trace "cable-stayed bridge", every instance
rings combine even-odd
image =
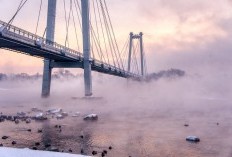
[[[44,58],[43,84],[42,87],[42,96],[46,97],[50,95],[51,78],[52,68],[80,68],[84,69],[85,96],[92,96],[92,80],[91,71],[96,71],[102,73],[125,78],[130,78],[136,80],[142,80],[146,73],[146,67],[143,46],[143,33],[135,34],[131,33],[127,43],[124,47],[124,51],[127,52],[127,68],[122,60],[115,37],[105,1],[99,1],[99,8],[102,9],[102,15],[99,14],[99,19],[94,21],[102,21],[101,26],[102,32],[99,27],[94,33],[93,25],[90,18],[90,7],[89,0],[82,0],[80,5],[77,0],[75,1],[70,0],[71,4],[73,3],[80,8],[79,9],[82,21],[81,24],[82,33],[83,53],[76,50],[72,49],[67,46],[67,39],[65,42],[65,46],[54,42],[56,17],[56,7],[57,3],[56,0],[48,0],[47,24],[46,29],[46,38],[27,31],[11,24],[19,11],[20,11],[27,1],[21,0],[19,7],[12,19],[8,22],[4,22],[0,20],[0,48],[2,48],[18,52],[37,57]],[[102,47],[100,44],[100,31],[104,40],[105,47],[107,47],[106,39],[108,38],[108,49],[105,56],[102,52]],[[70,15],[72,14],[74,20],[74,15],[71,8],[68,17],[66,20],[66,28],[68,31],[69,27]],[[138,65],[135,52],[135,51],[140,50],[140,66]],[[137,72],[132,71],[132,65],[133,61],[136,66]],[[133,45],[135,39],[138,39],[137,46]],[[102,25],[103,21],[105,25],[105,32],[103,29]],[[93,53],[98,52],[98,57]],[[94,7],[95,17],[96,19],[96,12]],[[68,38],[68,34],[66,34],[66,39]],[[94,26],[98,27],[98,23]]]

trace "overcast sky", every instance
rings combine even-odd
[[[147,59],[147,65],[150,72],[171,68],[178,68],[194,72],[201,69],[226,71],[225,69],[230,67],[232,59],[231,51],[232,51],[232,0],[222,0],[218,1],[206,0],[148,0],[144,1],[140,0],[106,0],[109,8],[117,39],[121,48],[128,37],[129,32],[144,32],[144,42]],[[42,60],[13,52],[5,51],[1,50],[0,65],[0,72],[5,72],[9,73],[16,72],[25,72],[34,73],[42,71]],[[38,14],[40,0],[28,0],[28,2],[16,18],[13,24],[34,33]],[[20,1],[21,0],[0,0],[0,20],[7,21],[12,17]],[[62,0],[58,0],[56,39],[60,44],[64,43],[65,32],[64,25],[64,13]],[[45,27],[46,19],[47,0],[43,0],[43,5],[40,25],[39,26],[39,34],[41,35]]]

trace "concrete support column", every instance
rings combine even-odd
[[[43,75],[42,90],[42,97],[48,97],[50,94],[51,78],[52,69],[50,65],[51,63],[51,61],[46,59],[45,58],[44,63]]]
[[[56,0],[48,0],[48,4],[47,21],[46,38],[47,41],[45,42],[54,42],[55,28],[56,10]],[[47,59],[45,59],[44,62],[43,76],[42,89],[42,97],[48,97],[50,95],[51,79],[52,69],[51,64],[51,60]]]
[[[90,53],[90,27],[89,10],[89,0],[81,0],[82,14],[82,27],[83,41],[84,65],[84,76],[85,92],[85,96],[91,96],[92,94],[92,81],[91,70]]]

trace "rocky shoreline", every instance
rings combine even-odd
[[[87,122],[89,121],[93,122],[97,122],[98,120],[98,115],[96,114],[87,114],[83,115],[82,116],[80,112],[71,113],[65,112],[61,109],[52,109],[45,111],[36,108],[32,108],[31,111],[27,112],[18,112],[17,114],[13,115],[8,115],[1,113],[0,114],[0,123],[4,125],[3,123],[13,123],[17,126],[24,125],[29,125],[23,131],[32,133],[33,134],[40,134],[42,137],[45,130],[43,128],[39,128],[35,130],[30,124],[33,123],[32,125],[37,125],[37,122],[41,123],[45,123],[48,121],[55,120],[59,120],[61,121],[69,117],[78,118],[82,118],[82,120]],[[107,156],[108,152],[112,150],[114,148],[111,146],[107,146],[99,151],[99,147],[95,150],[93,147],[91,151],[86,152],[84,148],[80,148],[80,152],[76,152],[71,148],[64,148],[62,147],[60,148],[52,144],[52,142],[37,141],[33,141],[35,142],[29,147],[29,149],[36,150],[40,150],[57,152],[76,153],[84,155],[88,155],[99,156],[103,157]],[[8,147],[10,145],[17,148],[18,146],[19,141],[18,141],[12,136],[7,135],[7,133],[1,137],[0,143],[0,147],[6,146],[5,145],[5,143]],[[52,126],[49,126],[54,129],[52,130],[58,133],[61,133],[66,131],[64,125],[56,124]],[[87,135],[81,133],[78,137],[80,141],[84,141]]]

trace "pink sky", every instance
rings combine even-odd
[[[219,65],[225,65],[224,59],[228,64],[232,61],[228,59],[230,53],[231,37],[232,15],[232,3],[228,0],[222,0],[215,2],[211,0],[151,0],[144,1],[138,0],[109,0],[107,1],[119,45],[122,47],[124,42],[127,40],[129,32],[144,32],[144,42],[148,63],[148,68],[150,72],[168,68],[181,68],[186,70],[203,65],[215,65],[215,61]],[[43,67],[43,61],[40,59],[12,52],[1,50],[0,65],[0,72],[10,73],[25,72],[32,73],[41,72]],[[13,24],[17,26],[25,29],[31,32],[35,32],[35,27],[40,1],[30,0],[16,18]],[[10,0],[0,0],[0,20],[8,21],[14,13],[20,0],[8,1]],[[56,39],[57,42],[63,44],[65,38],[64,15],[62,1],[58,0]],[[46,6],[47,0],[43,0],[43,6],[39,34],[41,35],[45,27],[46,21]],[[76,48],[74,42],[71,47]],[[73,39],[74,35],[69,38]]]

